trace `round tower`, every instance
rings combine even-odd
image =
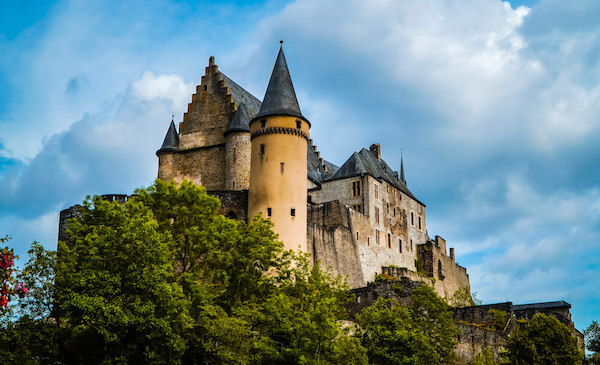
[[[242,101],[239,105],[229,126],[225,133],[226,159],[226,190],[248,190],[250,183],[250,168],[251,164],[250,160],[251,148],[249,123],[250,119],[245,103]]]
[[[280,48],[264,99],[259,112],[250,123],[251,153],[251,162],[248,213],[250,218],[262,212],[262,216],[273,221],[275,231],[288,249],[307,251],[306,239],[307,233],[307,146],[310,124],[300,111],[282,48]]]

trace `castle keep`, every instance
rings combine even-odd
[[[275,230],[287,248],[309,252],[313,258],[331,271],[345,276],[351,288],[364,287],[378,276],[404,278],[431,284],[442,297],[449,298],[459,289],[470,290],[467,270],[456,263],[454,251],[451,247],[448,254],[445,240],[437,235],[433,240],[427,235],[425,205],[414,196],[408,187],[402,162],[399,172],[394,170],[382,159],[382,147],[376,143],[353,154],[339,167],[323,158],[310,137],[311,122],[301,113],[283,51],[280,47],[266,92],[262,102],[222,73],[212,56],[177,131],[175,123],[171,122],[162,146],[157,152],[159,162],[158,175],[160,179],[179,182],[186,178],[206,188],[209,193],[220,198],[222,202],[221,213],[231,218],[247,220],[258,214],[273,221]]]

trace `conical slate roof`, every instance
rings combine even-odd
[[[250,131],[249,127],[250,117],[244,101],[241,101],[236,111],[228,128],[225,132],[225,136],[226,135],[233,132],[248,132]]]
[[[174,121],[172,120],[169,128],[166,135],[161,148],[157,152],[157,154],[162,152],[171,151],[177,151],[179,146],[179,139],[175,125]]]
[[[259,112],[255,118],[258,118],[273,115],[287,115],[299,117],[306,120],[301,113],[287,65],[282,46],[280,49],[272,73],[262,104]]]

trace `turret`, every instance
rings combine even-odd
[[[228,128],[224,133],[225,137],[226,151],[226,190],[248,190],[250,183],[250,168],[251,164],[250,160],[251,148],[249,123],[250,117],[244,101],[241,101]]]
[[[250,121],[251,155],[251,167],[248,209],[248,216],[252,217],[259,214],[273,221],[274,229],[284,243],[286,249],[306,251],[307,213],[307,146],[310,124],[301,113],[283,51],[281,46],[259,113]]]
[[[167,181],[176,180],[176,172],[175,155],[179,148],[179,137],[175,125],[173,118],[161,147],[156,153],[159,160],[158,178]]]

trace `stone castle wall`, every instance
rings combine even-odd
[[[470,291],[469,277],[466,269],[456,263],[454,255],[454,249],[450,249],[450,257],[446,253],[446,241],[437,235],[435,240],[431,240],[424,244],[418,246],[418,257],[422,264],[426,275],[436,279],[433,286],[436,291],[444,298],[451,298],[457,290],[464,288]]]

